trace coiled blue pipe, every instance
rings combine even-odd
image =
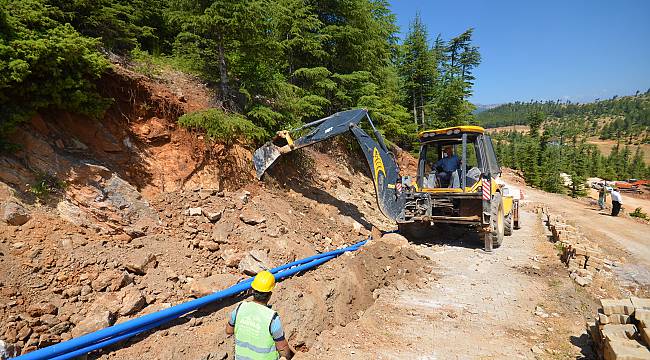
[[[34,360],[55,359],[59,360],[70,359],[116,343],[161,325],[206,305],[235,295],[250,289],[252,277],[231,287],[218,292],[153,313],[149,314],[73,339],[25,354],[14,359],[17,360]],[[364,240],[348,247],[312,256],[272,269],[271,272],[275,274],[277,281],[322,264],[346,252],[358,250],[368,240]]]

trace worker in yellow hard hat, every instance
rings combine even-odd
[[[275,284],[275,276],[268,271],[262,271],[256,275],[251,285],[253,292],[253,302],[245,301],[239,304],[231,313],[226,329],[228,335],[235,334],[235,359],[268,360],[277,360],[281,356],[287,359],[291,359],[294,353],[290,347],[286,339],[279,316],[268,304]]]

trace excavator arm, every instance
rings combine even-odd
[[[309,146],[345,133],[351,132],[361,147],[368,163],[373,179],[377,201],[380,209],[385,216],[393,220],[397,219],[403,210],[404,204],[404,199],[401,195],[401,179],[398,166],[392,153],[387,149],[383,137],[375,127],[366,109],[354,109],[340,112],[289,131],[279,131],[275,138],[256,150],[253,157],[258,179],[273,165],[278,158],[284,154],[303,147]],[[374,139],[358,126],[360,122],[366,118],[373,130]],[[294,140],[291,135],[299,133],[308,129],[308,133]]]

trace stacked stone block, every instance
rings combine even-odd
[[[562,216],[550,213],[547,207],[539,206],[535,210],[541,217],[548,227],[550,240],[553,241],[560,252],[560,259],[567,267],[573,280],[581,286],[586,286],[592,282],[594,275],[603,270],[617,265],[617,263],[607,258],[597,244],[590,241],[571,224],[566,221]]]
[[[650,317],[650,299],[637,298],[629,299],[602,299],[596,321],[587,324],[596,351],[600,359],[609,360],[650,360],[650,339],[648,335],[648,321]]]

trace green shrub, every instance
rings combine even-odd
[[[45,173],[41,173],[37,175],[37,179],[35,183],[29,186],[29,192],[31,193],[40,201],[47,199],[50,195],[58,193],[65,189],[66,183],[55,176]]]
[[[69,24],[63,22],[64,15],[59,9],[46,5],[42,1],[28,0],[0,0],[0,148],[7,149],[6,138],[17,125],[33,116],[36,111],[52,107],[92,116],[99,116],[110,103],[97,94],[94,83],[105,71],[109,65],[108,61],[99,53],[99,40],[82,36]]]
[[[647,220],[649,219],[647,214],[644,212],[643,212],[641,207],[637,207],[634,211],[629,214],[632,217],[640,218],[641,219]]]
[[[212,108],[213,109],[202,110],[186,114],[180,117],[178,121],[179,125],[191,129],[205,131],[206,136],[210,139],[214,141],[226,144],[231,144],[237,141],[248,142],[258,142],[265,138],[266,134],[263,129],[257,126],[240,114],[231,113],[227,113],[220,109]]]

